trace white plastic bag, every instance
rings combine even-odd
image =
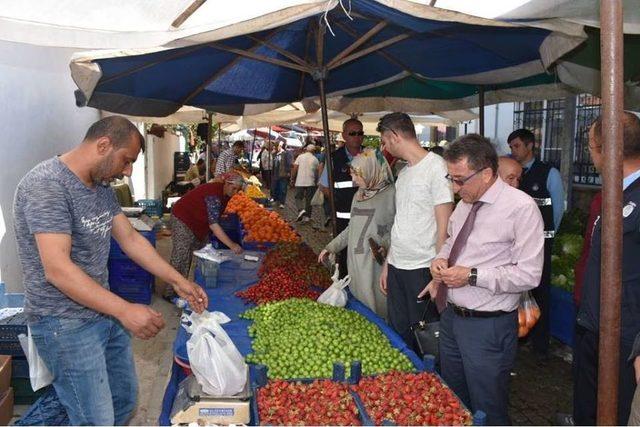
[[[317,302],[338,307],[345,307],[348,299],[348,295],[345,289],[350,283],[351,279],[348,275],[339,281],[338,278],[339,273],[338,266],[336,263],[334,275],[332,276],[333,284],[318,297]]]
[[[199,315],[195,312],[189,315],[183,313],[183,321],[191,321],[191,326],[183,325],[192,335],[187,342],[187,350],[191,369],[202,388],[204,393],[213,396],[232,396],[242,391],[245,387],[248,375],[248,368],[243,358],[221,325],[231,320],[223,313],[206,311]]]
[[[40,356],[37,349],[34,341],[32,337],[30,328],[28,328],[28,337],[23,334],[18,335],[18,338],[24,353],[27,357],[29,368],[30,381],[33,391],[36,391],[51,384],[53,380],[53,376]]]
[[[313,206],[322,206],[324,203],[324,193],[318,188],[314,194],[314,195],[309,203]]]

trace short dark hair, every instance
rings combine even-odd
[[[201,159],[198,159],[196,163],[198,165],[200,165],[206,162],[204,160],[203,158],[199,158]]]
[[[412,138],[417,138],[414,124],[408,114],[399,112],[395,112],[386,115],[381,118],[379,122],[376,130],[381,133],[386,130],[391,130],[397,133],[401,133]]]
[[[523,129],[518,129],[514,131],[508,136],[507,141],[509,144],[513,140],[518,138],[522,141],[527,145],[531,144],[535,144],[535,137],[532,131],[522,128]]]
[[[454,163],[466,159],[471,169],[477,171],[487,168],[491,168],[494,174],[497,173],[498,165],[498,157],[495,149],[488,139],[478,134],[468,134],[460,137],[455,140],[445,149],[443,157],[447,162]]]
[[[92,124],[87,131],[83,141],[87,142],[94,141],[105,136],[109,138],[114,148],[120,148],[129,143],[132,135],[137,136],[143,153],[145,150],[145,141],[143,136],[132,122],[125,118],[120,116],[108,116]]]
[[[232,146],[233,148],[240,147],[245,148],[245,145],[243,141],[235,141]]]
[[[628,112],[624,112],[622,120],[623,124],[623,159],[640,158],[640,119],[635,114]],[[594,130],[594,135],[598,146],[602,147],[602,116],[600,116],[593,122]]]
[[[343,133],[348,125],[352,123],[356,123],[360,125],[361,127],[363,126],[361,121],[356,118],[352,117],[343,122],[342,129]]]

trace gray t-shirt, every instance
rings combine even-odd
[[[69,234],[72,240],[71,260],[87,274],[104,287],[109,289],[107,265],[113,217],[121,212],[114,191],[109,187],[99,185],[92,189],[84,185],[70,169],[56,157],[38,164],[19,182],[15,195],[14,204],[14,226],[19,254],[23,271],[25,295],[25,312],[30,320],[36,316],[50,316],[74,318],[90,318],[98,315],[98,313],[73,301],[45,279],[44,269],[40,259],[34,233],[60,233]]]

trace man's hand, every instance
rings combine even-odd
[[[385,262],[382,269],[379,281],[380,288],[382,293],[387,296],[387,284],[388,268],[388,264],[389,263]]]
[[[442,281],[449,287],[456,288],[468,285],[469,279],[470,268],[462,266],[453,266],[441,272]]]
[[[121,315],[117,317],[126,329],[130,331],[135,337],[143,339],[149,339],[154,337],[165,325],[162,314],[145,305],[137,304],[128,304],[128,305]]]
[[[318,261],[319,263],[323,263],[324,262],[326,258],[330,253],[327,249],[323,249],[320,253],[318,257]]]
[[[417,298],[420,299],[424,297],[428,293],[434,302],[437,294],[438,288],[437,282],[434,279],[427,284],[427,286],[418,294]]]
[[[208,298],[206,293],[203,288],[197,285],[196,283],[184,280],[174,287],[175,292],[182,298],[186,300],[191,308],[198,313],[202,313],[208,306]]]
[[[243,248],[239,244],[233,243],[229,249],[235,254],[239,254],[243,253]]]
[[[437,258],[432,261],[430,271],[433,278],[437,281],[442,281],[442,272],[448,268],[448,260],[443,258]]]
[[[640,356],[637,356],[634,360],[634,366],[636,382],[638,384],[640,384]]]

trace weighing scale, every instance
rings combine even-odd
[[[250,420],[250,404],[251,394],[250,383],[247,369],[247,380],[244,389],[238,394],[231,396],[210,396],[203,393],[202,388],[193,374],[181,381],[178,387],[178,391],[172,407],[170,419],[173,425],[196,423],[200,425],[211,425],[248,424]]]

